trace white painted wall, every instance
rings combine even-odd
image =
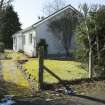
[[[36,30],[37,38],[38,42],[40,39],[45,39],[48,45],[48,54],[61,54],[65,53],[65,52],[60,40],[56,37],[57,36],[52,33],[53,32],[48,31],[48,24],[47,26],[48,21],[45,22],[37,27]]]
[[[46,39],[46,41],[48,45],[48,54],[65,54],[65,50],[61,40],[57,37],[55,36],[58,36],[54,34],[56,33],[54,33],[49,30],[49,25],[48,27],[49,22],[54,21],[52,20],[58,19],[65,15],[65,12],[60,13],[62,14],[57,15],[54,17],[44,22],[36,27],[36,31],[37,39],[40,40],[42,38]],[[74,40],[73,42],[74,38],[72,38],[71,47],[72,49],[74,46]],[[71,9],[67,9],[66,11],[67,13],[70,12],[68,13],[73,12],[69,10]],[[60,34],[59,32],[58,34]]]
[[[48,45],[48,54],[64,54],[65,52],[65,50],[62,44],[61,40],[58,39],[58,36],[57,38],[55,34],[50,31],[48,25],[50,21],[61,18],[62,15],[63,17],[64,13],[63,11],[62,13],[54,17],[49,20],[45,21],[37,26],[33,28],[29,29],[31,30],[26,31],[20,35],[23,36],[21,35],[25,36],[25,45],[23,45],[22,38],[23,37],[19,37],[19,35],[16,36],[17,40],[17,50],[16,48],[16,44],[13,45],[13,49],[16,51],[21,50],[19,49],[23,49],[23,51],[27,54],[31,56],[36,56],[36,43],[41,39],[45,39]],[[33,38],[32,43],[29,43],[29,35],[32,34]],[[71,49],[74,48],[74,38],[72,38]],[[69,10],[68,8],[67,12]]]
[[[23,32],[23,36],[25,36],[25,45],[23,45],[23,51],[30,56],[36,56],[36,34],[35,29],[33,29],[31,30],[24,33]],[[29,39],[31,33],[32,35],[32,43],[29,42]]]
[[[13,38],[13,50],[16,51],[22,50],[22,35],[23,34],[20,33],[16,34]]]

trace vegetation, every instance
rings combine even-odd
[[[26,81],[24,77],[19,70],[15,68],[14,67],[13,68],[11,64],[13,62],[9,60],[9,63],[7,59],[7,61],[3,61],[3,63],[2,63],[4,67],[3,71],[2,69],[3,73],[3,78],[6,82],[7,81],[13,82],[14,80],[14,84],[15,83],[20,86],[27,87],[28,87],[28,84],[27,79]],[[12,67],[13,71],[15,69],[15,72],[10,72],[10,70]],[[19,79],[16,78],[20,77],[19,78]],[[8,65],[11,65],[11,67],[10,66]]]
[[[45,60],[45,61],[44,63],[47,68],[48,68],[59,77],[63,80],[71,80],[79,78],[86,78],[88,73],[87,72],[84,68],[81,67],[81,63],[80,62],[72,61],[67,61],[51,60]],[[35,78],[37,81],[38,79],[38,59],[30,59],[25,65],[24,63],[24,67],[27,73],[31,74],[31,76]],[[56,79],[50,74],[45,71],[44,72],[44,82],[51,83],[55,83],[60,82]]]
[[[4,53],[6,57],[7,58],[11,58],[11,59],[16,61],[17,60],[23,59],[27,59],[27,58],[24,54],[19,52],[15,52],[11,50],[5,50],[5,53]]]
[[[24,76],[18,68],[17,69],[16,60],[17,60],[21,58],[21,59],[26,56],[23,56],[23,54],[19,53],[17,53],[10,51],[6,50],[5,53],[6,58],[2,60],[0,60],[0,65],[2,68],[1,67],[2,71],[2,74],[0,74],[0,96],[8,94],[9,95],[22,96],[27,95],[27,96],[31,94],[30,87],[28,82]],[[7,58],[11,58],[12,59],[7,59]],[[3,53],[2,57],[4,55]]]
[[[93,5],[90,7],[89,8],[87,4],[85,4],[79,7],[81,7],[81,12],[83,13],[83,17],[81,19],[79,24],[77,28],[76,34],[76,40],[77,38],[76,42],[78,42],[77,53],[78,51],[80,52],[76,54],[79,55],[80,59],[81,57],[82,59],[84,54],[84,60],[81,61],[86,61],[88,63],[89,67],[89,76],[90,78],[94,76],[105,76],[105,75],[103,75],[105,71],[105,67],[104,58],[105,58],[104,56],[105,50],[104,45],[105,47],[105,36],[104,38],[105,30],[104,32],[105,28],[105,12],[104,14],[105,10],[105,6],[101,6]]]
[[[3,15],[4,14],[2,17],[0,22],[2,22],[0,24],[2,24],[2,27],[0,29],[0,35],[2,36],[2,40],[4,43],[6,48],[12,48],[13,43],[11,42],[13,42],[12,35],[21,29],[20,27],[21,25],[19,22],[18,16],[16,12],[14,10],[12,6],[7,6],[5,10],[2,11],[4,11]]]
[[[51,1],[50,1],[44,5],[43,10],[43,16],[44,14],[46,16],[47,15],[48,16],[59,10],[64,7],[65,7],[66,3],[66,1],[64,0],[53,0]],[[43,17],[42,15],[42,20],[43,18]],[[40,20],[40,17],[39,18]]]
[[[0,0],[0,11],[1,11],[11,4],[13,0]]]
[[[56,75],[63,80],[72,80],[84,78],[87,78],[89,73],[89,78],[91,78],[95,76],[105,77],[105,6],[99,6],[93,5],[90,7],[87,6],[87,4],[85,4],[79,7],[81,7],[82,16],[76,30],[76,41],[78,45],[76,52],[77,59],[81,59],[82,63],[75,61],[52,60],[46,59],[44,61],[44,65],[52,72]],[[39,63],[37,58],[27,58],[24,54],[17,52],[10,51],[6,51],[5,54],[6,57],[12,59],[5,59],[1,60],[0,64],[3,66],[2,71],[3,77],[2,77],[5,82],[0,81],[0,91],[2,90],[6,92],[7,91],[2,88],[8,89],[6,90],[9,92],[5,93],[18,95],[22,94],[23,89],[25,91],[29,88],[29,84],[22,73],[21,72],[17,67],[16,62],[17,60],[28,59],[28,61],[24,64],[23,65],[24,70],[28,75],[29,73],[29,79],[31,76],[33,80],[34,77],[34,80],[38,81],[38,77]],[[20,24],[18,20],[17,13],[14,12],[13,7],[9,5],[5,9],[6,11],[3,10],[2,13],[0,10],[0,16],[3,12],[0,22],[2,24],[2,28],[0,24],[0,41],[4,42],[7,48],[10,48],[12,44],[11,38],[10,38],[12,34],[19,30],[20,30]],[[72,16],[67,15],[68,13],[65,16],[60,19],[52,21],[49,26],[50,26],[51,31],[55,32],[56,33],[62,33],[60,34],[62,35],[58,36],[64,45],[67,54],[68,56],[70,44],[67,43],[71,41],[72,33],[73,35],[73,30],[75,27],[74,21],[78,21],[77,20],[73,13]],[[105,81],[101,81],[96,82],[96,81],[93,83],[84,83],[74,85],[74,89],[79,92],[85,92],[87,95],[89,91],[90,92],[89,94],[96,92],[100,94],[100,90],[105,91],[104,85]],[[44,82],[48,83],[49,84],[54,83],[58,83],[59,81],[46,71],[44,69]],[[86,65],[85,68],[83,67],[84,63],[89,65],[88,66],[89,70],[87,71]],[[0,47],[3,46],[0,50],[5,46],[2,42]],[[42,41],[45,45],[46,45],[45,41]],[[15,91],[17,91],[21,92],[19,94]],[[2,9],[2,6],[0,6],[0,9]]]
[[[0,52],[4,53],[2,52],[4,52],[4,47],[5,49],[4,43],[0,42]]]
[[[56,37],[60,40],[61,40],[61,42],[63,46],[64,47],[66,52],[66,56],[69,56],[70,51],[69,53],[69,51],[71,47],[71,44],[72,36],[74,32],[75,26],[76,28],[77,21],[77,19],[78,21],[77,16],[74,12],[67,11],[63,14],[65,15],[60,18],[61,19],[56,19],[52,21],[49,23],[49,27],[50,31],[52,31]]]

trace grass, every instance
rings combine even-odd
[[[20,71],[21,70],[16,69],[15,75],[14,76],[12,72],[10,72],[10,68],[7,66],[10,65],[16,62],[16,60],[23,59],[28,59],[28,62],[27,62],[23,65],[27,72],[33,76],[37,81],[38,79],[38,59],[34,58],[27,58],[24,54],[16,52],[10,51],[6,51],[6,54],[9,59],[9,57],[13,59],[3,60],[2,61],[3,66],[4,64],[3,73],[3,77],[5,80],[5,82],[0,81],[0,98],[3,95],[8,94],[18,96],[27,96],[29,93],[31,97],[31,95],[30,90],[26,88],[28,88],[28,84],[26,80],[24,78]],[[50,60],[45,60],[44,65],[63,80],[72,80],[82,78],[86,78],[88,76],[88,72],[81,66],[83,66],[80,62],[74,61],[68,61]],[[83,81],[82,83],[71,85],[71,83],[67,85],[73,86],[71,87],[78,93],[83,95],[83,94],[87,95],[92,96],[104,97],[105,95],[105,80],[101,81],[93,81],[89,83]],[[44,81],[48,83],[57,83],[58,81],[50,74],[46,72],[44,72]],[[45,98],[47,96],[43,96],[42,92],[41,95],[42,96]],[[16,74],[17,76],[17,80],[15,77]],[[53,97],[56,98],[56,96]]]
[[[7,58],[11,58],[13,60],[26,59],[28,58],[22,53],[16,52],[15,52],[11,50],[5,50],[5,54]]]
[[[83,65],[79,62],[73,61],[67,61],[51,60],[45,60],[44,65],[48,68],[59,77],[63,80],[72,80],[80,78],[86,78],[88,73],[87,72],[87,71],[80,66]],[[37,80],[38,78],[38,59],[30,59],[25,65],[24,63],[24,67],[27,71],[26,72],[30,74]],[[55,83],[60,82],[56,79],[50,74],[44,70],[44,82],[49,83]]]
[[[3,81],[5,81],[5,83],[2,82],[1,86],[0,84],[0,88],[3,89],[4,86],[4,90],[8,93],[5,94],[12,94],[17,96],[22,95],[23,95],[25,91],[29,90],[30,87],[28,82],[25,78],[24,76],[18,68],[17,70],[16,61],[16,60],[24,57],[23,54],[11,51],[4,51],[6,52],[2,55],[6,55],[7,57],[5,58],[10,58],[12,59],[7,59],[1,60],[2,69]]]
[[[25,81],[25,79],[21,72],[19,71],[21,70],[15,69],[12,73],[12,70],[10,73],[10,68],[6,68],[6,66],[3,70],[3,79],[6,81],[8,81],[16,84],[20,86],[27,87],[28,89],[29,85],[27,81],[26,79]],[[4,66],[5,66],[5,65],[4,64]]]
[[[72,80],[80,78],[86,78],[88,76],[88,72],[83,68],[81,66],[83,65],[79,62],[75,61],[68,61],[52,60],[45,60],[44,63],[44,65],[48,68],[59,77],[63,80]],[[28,59],[28,63],[27,61],[23,66],[27,73],[31,74],[31,76],[37,80],[38,80],[38,59],[36,58],[27,58],[24,54],[17,52],[9,51],[7,50],[5,54],[8,55],[6,56],[12,58],[12,60],[16,60],[14,61],[21,59]],[[49,83],[58,83],[59,81],[50,74],[44,70],[44,82]],[[4,77],[7,78],[12,76],[6,76],[8,77]],[[23,83],[19,82],[21,83],[19,84],[24,84],[24,81]],[[9,63],[11,62],[6,61]],[[8,73],[7,73],[8,75],[10,74]]]
[[[93,80],[92,82],[92,80],[89,82],[84,81],[86,82],[80,82],[82,83],[72,85],[72,88],[75,88],[73,89],[79,93],[79,94],[83,94],[93,96],[91,95],[98,96],[105,96],[105,80],[96,80],[98,81]]]
[[[16,61],[14,60],[19,59],[24,57],[23,54],[17,52],[9,51],[5,51],[5,53],[7,56],[7,58],[13,58],[8,60],[9,59],[5,60],[7,59],[3,60],[1,60],[1,63],[3,68],[2,69],[3,79],[6,81],[8,81],[16,83],[16,84],[21,86],[28,87],[28,83],[25,79],[21,72],[19,72],[21,71],[17,69],[16,62]]]
[[[5,55],[6,54],[8,58],[12,58],[13,59],[3,60],[1,61],[3,66],[4,66],[3,71],[3,77],[5,81],[5,82],[0,81],[0,97],[6,94],[18,96],[31,96],[32,93],[30,89],[29,90],[29,85],[26,79],[25,79],[20,71],[21,70],[15,69],[15,73],[14,70],[11,70],[12,68],[13,67],[9,68],[9,66],[16,63],[16,60],[23,59],[28,59],[28,62],[27,62],[23,65],[26,70],[26,72],[30,74],[37,80],[38,80],[38,59],[36,58],[27,58],[24,54],[16,52],[10,51],[6,51]],[[68,61],[50,60],[45,60],[44,65],[63,80],[73,80],[82,78],[86,78],[88,76],[88,72],[81,66],[83,66],[80,62],[74,61]],[[72,88],[72,89],[76,91],[76,93],[88,95],[93,96],[98,96],[105,95],[105,80],[103,81],[90,82],[90,83],[82,81],[84,82],[77,84],[77,83],[73,85],[73,84],[70,83],[66,85],[70,85]],[[56,85],[50,83],[58,83],[58,80],[57,80],[50,74],[45,71],[44,72],[44,81],[49,84],[50,84],[55,87]],[[44,97],[46,97],[47,96],[43,96],[43,94],[40,95]],[[56,98],[56,96],[53,97]],[[56,86],[58,86],[59,84]]]

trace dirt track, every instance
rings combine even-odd
[[[49,101],[47,101],[43,99],[39,98],[25,99],[18,101],[16,101],[18,102],[13,105],[105,105],[105,100],[100,99],[98,98],[86,97],[82,96],[85,98],[75,97],[71,97],[70,95],[69,97],[61,99]]]

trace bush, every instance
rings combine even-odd
[[[3,42],[2,42],[0,42],[0,52],[2,52],[3,54],[5,47]]]
[[[20,50],[17,52],[24,53],[24,51],[22,50]]]

